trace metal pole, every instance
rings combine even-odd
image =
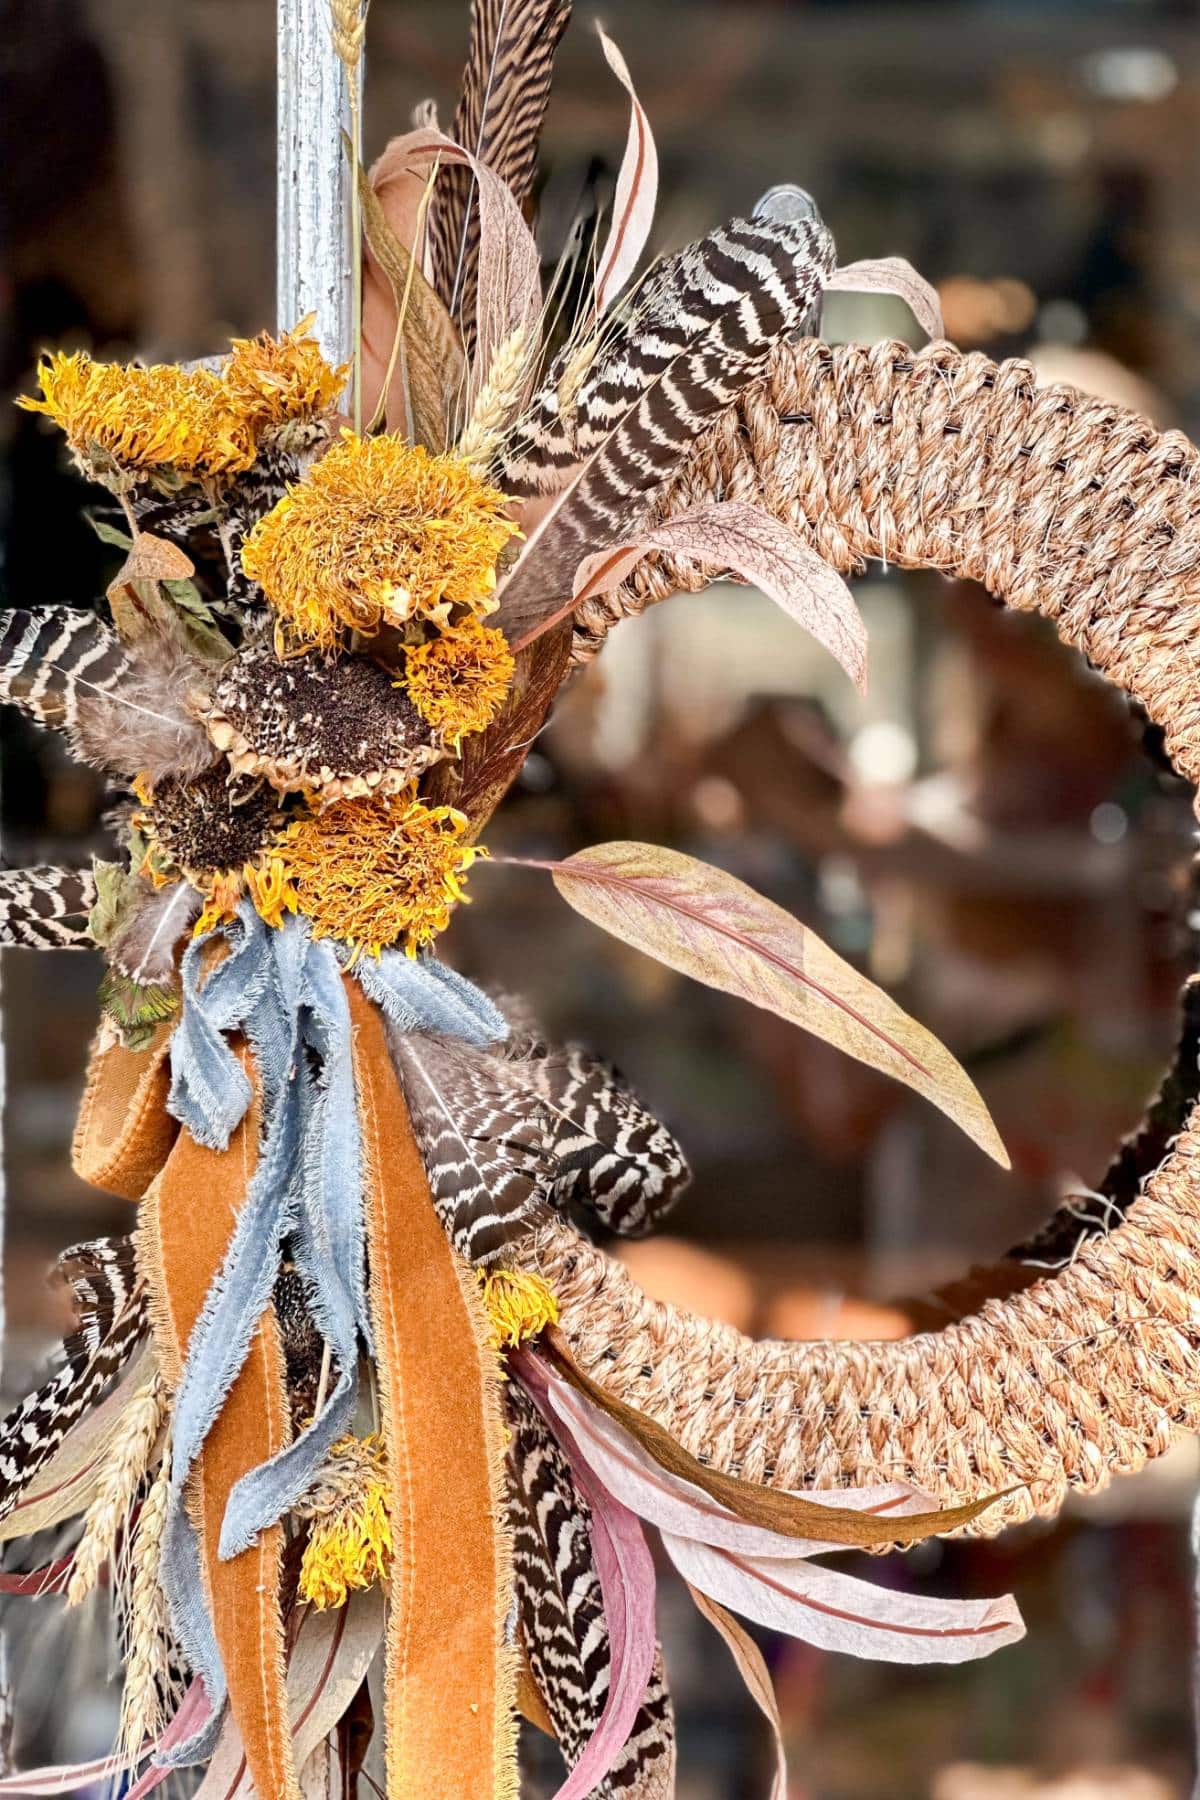
[[[342,133],[351,130],[347,74],[333,48],[329,0],[277,0],[277,271],[276,308],[278,328],[289,329],[310,313],[316,314],[315,330],[327,358],[334,363],[349,360],[352,342],[352,298],[350,244],[350,167],[342,145]],[[361,83],[361,60],[356,79]]]

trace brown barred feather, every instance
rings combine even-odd
[[[575,568],[586,555],[621,542],[647,514],[655,494],[700,434],[762,370],[775,342],[809,325],[837,256],[829,233],[817,217],[757,217],[724,225],[653,272],[635,299],[631,326],[587,373],[568,419],[561,416],[556,391],[544,387],[499,478],[509,493],[532,493],[550,485],[591,449],[590,459],[540,534],[533,538],[503,590],[497,621],[514,642],[547,621],[570,595]]]
[[[513,1547],[514,1586],[519,1628],[529,1663],[569,1768],[579,1760],[601,1716],[608,1691],[611,1658],[599,1582],[592,1555],[588,1507],[577,1492],[562,1449],[524,1391],[511,1384],[506,1389],[509,1442],[507,1456],[507,1512]],[[618,1762],[590,1800],[666,1800],[672,1791],[674,1764],[673,1716],[660,1654],[632,1733]]]
[[[70,1429],[121,1370],[148,1327],[148,1310],[136,1272],[133,1239],[126,1236],[96,1239],[64,1251],[56,1268],[70,1282],[79,1318],[79,1328],[62,1342],[63,1366],[47,1383],[24,1399],[0,1426],[0,1518],[6,1517],[30,1481],[56,1451]]]
[[[3,618],[0,634],[0,701],[15,704],[40,723],[75,735],[81,698],[112,694],[129,674],[129,655],[112,629],[92,612],[56,606],[13,610]]]
[[[570,18],[571,0],[472,0],[469,52],[450,135],[501,177],[524,208],[532,194],[541,127],[549,95],[555,50]],[[429,212],[428,239],[433,286],[461,324],[468,354],[472,347],[479,250],[479,227],[470,171],[454,167],[440,173]]]
[[[89,949],[95,947],[88,931],[88,918],[96,900],[96,884],[90,871],[64,869],[51,865],[39,865],[30,868],[0,871],[0,947],[26,947],[38,949]]]
[[[691,1169],[674,1135],[652,1115],[613,1066],[578,1044],[552,1048],[533,1035],[515,1043],[509,1055],[542,1104],[549,1121],[550,1145],[558,1168],[550,1199],[559,1207],[575,1201],[588,1207],[607,1228],[625,1236],[640,1236],[656,1229],[690,1184]]]
[[[458,1041],[392,1029],[389,1038],[440,1220],[459,1253],[479,1267],[495,1263],[515,1244],[549,1216],[547,1200],[556,1172],[547,1147],[547,1121],[538,1099],[499,1060]]]

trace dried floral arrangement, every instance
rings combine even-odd
[[[653,137],[618,49],[599,39],[632,113],[607,234],[580,296],[581,254],[543,280],[527,215],[552,64],[570,0],[474,0],[469,64],[450,133],[423,119],[364,174],[351,133],[361,274],[352,367],[331,367],[305,321],[190,368],[100,366],[83,353],[48,355],[34,399],[112,503],[100,526],[129,552],[99,611],[16,610],[3,622],[0,692],[123,785],[114,861],[0,874],[0,942],[37,948],[103,947],[102,1019],[74,1144],[79,1173],[138,1207],[130,1235],[77,1245],[59,1260],[79,1313],[60,1368],[0,1426],[0,1536],[11,1545],[5,1589],[107,1606],[125,1674],[119,1743],[103,1762],[0,1777],[0,1793],[63,1793],[118,1775],[141,1797],[185,1769],[202,1795],[515,1796],[517,1711],[557,1738],[569,1771],[557,1798],[673,1793],[674,1737],[645,1527],[652,1526],[776,1731],[778,1800],[787,1782],[770,1677],[735,1613],[847,1653],[913,1662],[978,1657],[1022,1634],[1013,1601],[953,1602],[872,1586],[814,1557],[998,1525],[1138,1464],[1200,1418],[1200,1242],[1185,1126],[1195,1091],[1195,1033],[1146,1130],[1114,1164],[1103,1222],[1065,1217],[985,1283],[979,1317],[900,1346],[760,1346],[646,1300],[591,1236],[651,1231],[687,1186],[685,1154],[607,1063],[548,1043],[516,1004],[497,1005],[435,954],[456,906],[486,882],[482,835],[565,681],[623,615],[724,572],[756,583],[862,682],[866,635],[842,573],[877,555],[976,575],[1013,604],[1040,607],[1156,716],[1190,774],[1194,451],[1121,414],[938,344],[831,351],[816,338],[822,293],[834,287],[891,287],[936,339],[936,300],[899,260],[840,269],[810,196],[790,185],[640,276],[657,184]],[[601,927],[682,972],[792,1020],[915,1088],[1002,1163],[1005,1154],[979,1095],[947,1050],[802,926],[729,875],[662,847],[612,842],[545,865],[563,899]],[[332,22],[348,70],[362,55],[365,7],[335,0]],[[32,1565],[22,1544],[57,1531],[63,1553]],[[1127,1333],[1132,1300],[1157,1334]]]

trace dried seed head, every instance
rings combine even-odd
[[[281,661],[268,644],[255,644],[244,649],[224,667],[208,701],[199,708],[213,741],[237,773],[265,777],[279,792],[305,791],[324,805],[340,799],[396,793],[445,754],[431,728],[386,671],[367,657],[351,656],[329,662],[314,654]]]
[[[154,789],[149,814],[155,838],[172,862],[189,873],[238,870],[254,860],[281,822],[272,790],[244,779],[231,779],[227,768],[219,763],[194,781],[166,780]]]

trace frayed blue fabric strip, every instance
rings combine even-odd
[[[293,1442],[236,1482],[228,1501],[217,1548],[223,1560],[239,1554],[292,1507],[312,1484],[333,1443],[351,1428],[357,1403],[359,1353],[373,1349],[366,1277],[363,1158],[354,1078],[350,1011],[342,976],[347,953],[311,936],[305,919],[293,915],[278,929],[267,927],[247,901],[235,919],[189,945],[181,964],[183,1006],[172,1042],[169,1110],[201,1145],[223,1150],[252,1105],[255,1089],[229,1039],[240,1034],[253,1056],[260,1091],[261,1133],[258,1159],[225,1258],[190,1337],[174,1408],[171,1505],[164,1548],[164,1583],[179,1640],[218,1712],[225,1698],[224,1677],[204,1597],[198,1542],[182,1499],[187,1476],[248,1355],[255,1328],[271,1298],[286,1236],[316,1325],[328,1346],[333,1380],[318,1416]],[[480,1046],[506,1038],[508,1023],[494,1005],[466,979],[428,957],[413,960],[395,952],[355,962],[352,973],[395,1028],[451,1035]],[[228,945],[224,960],[205,970],[204,947],[218,937]],[[171,1753],[172,1766],[185,1766],[198,1759],[198,1738]]]
[[[361,957],[353,969],[366,994],[394,1024],[407,1031],[423,1031],[455,1036],[479,1047],[504,1040],[510,1031],[506,1020],[492,1002],[466,978],[429,957],[411,958],[397,952],[386,952],[379,958]]]

